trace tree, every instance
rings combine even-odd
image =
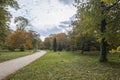
[[[33,34],[34,34],[33,45],[34,51],[37,51],[39,47],[39,41],[41,41],[40,36],[37,32],[34,31]]]
[[[54,38],[56,38],[57,44],[56,42],[57,46],[57,50],[62,51],[62,50],[67,48],[69,43],[68,44],[68,39],[66,34],[64,33],[59,33],[57,34],[52,34],[48,37],[46,37],[44,41],[44,45],[45,49],[53,49],[53,46]]]
[[[60,51],[64,50],[63,49],[63,47],[61,43],[59,43],[58,46],[57,50]]]
[[[39,49],[44,50],[45,48],[44,42],[42,41],[40,41],[39,45]]]
[[[57,45],[58,43],[57,47],[59,51],[61,51],[66,48],[67,39],[67,35],[64,33],[59,33],[52,36],[55,37],[57,41]]]
[[[18,24],[15,25],[17,25],[17,29],[20,30],[25,30],[26,27],[29,23],[27,19],[21,16],[17,17],[16,17],[14,21],[14,22]]]
[[[119,21],[120,23],[120,15],[117,14],[119,14],[120,6],[120,0],[109,0],[111,1],[107,0],[89,0],[86,2],[80,2],[80,0],[74,0],[77,1],[77,5],[78,9],[77,17],[78,19],[75,24],[77,29],[82,33],[84,34],[89,33],[93,33],[95,36],[97,33],[97,37],[98,37],[101,44],[100,46],[101,50],[101,56],[100,61],[103,62],[107,61],[107,46],[109,43],[113,43],[115,41],[114,45],[120,41],[120,34],[119,36],[120,32],[120,26],[118,22]],[[118,36],[115,36],[116,35]]]
[[[68,32],[68,39],[67,40],[69,43],[68,47],[67,45],[68,49],[68,50],[72,50],[72,51],[76,50],[76,41],[75,37],[77,34],[74,29],[73,27],[73,30]]]
[[[25,31],[21,30],[17,30],[8,35],[7,42],[8,46],[10,50],[20,49],[20,51],[24,51],[26,49],[34,49],[36,51],[38,48],[40,40],[41,41],[39,37],[39,34],[35,33],[37,32]]]
[[[104,35],[106,33],[106,28],[109,23],[107,23],[107,18],[106,17],[103,17],[103,19],[101,20],[101,26],[100,26],[101,36],[102,36],[102,39],[101,39],[101,58],[100,59],[101,62],[107,61],[107,44],[108,42],[107,42],[108,40],[106,40],[106,38]],[[118,11],[118,10],[112,10],[111,7],[113,7],[116,6],[118,4],[119,5],[118,1],[119,2],[119,0],[117,0],[116,3],[115,0],[113,0],[113,2],[110,2],[110,4],[112,3],[112,5],[106,6],[105,2],[108,3],[104,0],[101,2],[101,8],[104,9],[101,11],[101,15],[105,16],[104,15],[107,15],[106,12],[103,11],[108,10],[108,11]],[[111,17],[112,15],[108,15],[109,16]],[[115,31],[115,34],[118,30]],[[117,16],[114,16],[116,18]],[[117,7],[115,7],[116,9]],[[113,19],[113,18],[111,20]],[[115,2],[115,3],[114,2]],[[111,13],[111,12],[110,12]],[[111,22],[110,22],[111,23]],[[119,26],[120,27],[120,26]],[[109,32],[109,31],[108,32]],[[109,37],[109,36],[108,36]]]
[[[13,8],[18,9],[19,7],[17,1],[13,0],[0,0],[0,46],[4,43],[7,35],[8,24],[9,26],[8,21],[10,21],[11,16],[12,17],[10,13],[7,11],[7,7],[9,6]]]
[[[54,38],[53,43],[53,51],[56,52],[57,50],[57,42],[56,38]]]
[[[51,48],[52,44],[51,46],[52,40],[52,38],[48,37],[46,39],[45,37],[44,43],[45,49],[51,49]]]
[[[35,37],[33,33],[31,31],[27,31],[29,32],[26,32],[26,48],[30,50],[31,49],[33,49],[33,41]]]
[[[16,30],[15,32],[8,36],[7,43],[10,50],[21,49],[19,50],[24,51],[26,44],[26,33],[25,32],[20,30]]]

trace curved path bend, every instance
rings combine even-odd
[[[20,69],[34,61],[42,56],[47,52],[45,51],[39,51],[41,52],[37,52],[31,55],[30,55],[23,57],[22,57],[15,59],[3,62],[4,63],[0,63],[0,80],[15,72]]]

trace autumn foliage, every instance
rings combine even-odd
[[[32,44],[34,37],[34,35],[32,33],[20,30],[17,30],[15,31],[11,34],[8,36],[7,40],[7,44],[10,50],[19,49],[24,49],[22,48],[31,49],[33,48],[33,44]]]

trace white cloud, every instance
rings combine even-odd
[[[14,10],[10,8],[9,10],[10,10],[13,15],[13,18],[17,16],[23,16],[29,19],[30,23],[34,26],[33,29],[40,32],[43,31],[49,30],[51,28],[55,28],[53,27],[60,25],[58,24],[62,24],[60,23],[64,21],[69,21],[70,17],[72,17],[75,13],[76,15],[76,9],[77,8],[73,7],[72,3],[71,4],[64,5],[66,4],[59,2],[62,0],[18,0],[19,6],[20,4],[20,7],[22,8],[17,11]],[[11,26],[12,27],[14,28],[15,26],[13,22],[13,21],[12,19]],[[70,3],[71,1],[68,0],[69,2]],[[41,36],[45,37],[42,35],[41,35]],[[65,30],[60,30],[63,31]]]

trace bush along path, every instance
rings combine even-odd
[[[0,64],[0,80],[15,72],[20,69],[34,61],[42,56],[47,52],[45,51],[39,51],[41,52],[37,52],[34,54],[23,57],[11,60],[1,63]]]

